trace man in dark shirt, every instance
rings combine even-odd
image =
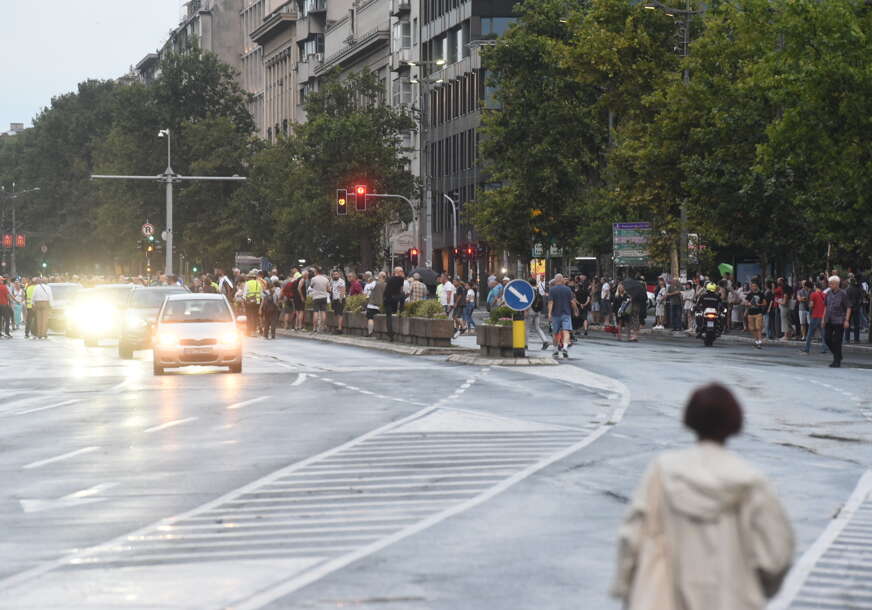
[[[557,357],[562,353],[564,358],[568,358],[567,346],[569,345],[572,323],[574,296],[569,287],[565,285],[563,274],[557,274],[554,279],[553,284],[549,292],[548,315],[553,327],[555,351],[553,355]]]
[[[751,290],[747,295],[744,303],[748,309],[748,323],[749,329],[753,334],[755,339],[754,346],[762,350],[763,314],[768,308],[768,301],[765,295],[761,291],[758,283],[755,280],[751,285]]]
[[[581,276],[575,290],[575,298],[578,308],[578,317],[586,337],[588,334],[589,321],[588,318],[588,309],[590,305],[590,289],[587,283],[585,276]]]
[[[385,309],[387,330],[390,342],[394,342],[394,334],[392,322],[392,314],[397,313],[404,297],[403,289],[405,278],[403,267],[396,267],[393,274],[387,281],[383,296]]]
[[[827,344],[833,355],[833,361],[829,366],[833,368],[839,368],[842,360],[842,343],[844,330],[849,328],[852,311],[847,293],[840,288],[841,282],[838,276],[834,275],[829,278],[830,291],[826,294],[826,307],[824,320]]]

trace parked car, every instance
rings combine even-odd
[[[82,337],[86,346],[97,346],[101,339],[118,337],[128,296],[133,288],[133,284],[107,284],[79,291],[66,310],[67,323],[66,328],[66,335],[74,337]]]
[[[153,368],[155,375],[162,375],[166,368],[194,365],[217,366],[228,366],[231,373],[242,373],[242,359],[241,334],[237,329],[237,322],[245,322],[242,315],[238,321],[226,298],[219,294],[189,294],[172,294],[166,297],[157,318],[155,328],[153,350],[154,355]]]
[[[153,329],[157,316],[166,297],[170,295],[189,293],[186,288],[175,286],[157,286],[153,287],[135,286],[128,295],[123,322],[120,329],[118,345],[118,354],[121,359],[132,359],[134,351],[151,348]]]
[[[83,289],[82,285],[78,283],[48,283],[47,285],[51,291],[51,296],[48,323],[49,330],[60,332],[64,332],[66,327],[66,310],[78,292]]]

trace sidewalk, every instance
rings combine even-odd
[[[687,338],[696,339],[695,334],[682,331],[677,334],[670,330],[654,330],[650,328],[644,328],[639,331],[639,335],[647,335],[658,340],[681,339]],[[723,335],[717,339],[718,342],[730,344],[753,344],[754,340],[752,336],[744,331],[734,330]],[[861,339],[861,343],[843,344],[843,353],[855,353],[872,354],[872,345]],[[799,349],[804,348],[805,343],[801,341],[768,340],[764,338],[762,345],[788,347]],[[588,332],[600,335],[614,337],[612,333],[607,333],[600,327],[591,326]],[[811,345],[813,351],[820,348],[820,342],[815,342]]]

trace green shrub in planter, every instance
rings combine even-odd
[[[433,319],[436,318],[444,318],[446,317],[444,309],[437,299],[429,299],[416,302],[414,305],[416,305],[416,316]]]
[[[399,314],[400,316],[409,317],[418,317],[419,304],[425,301],[416,301],[414,302],[405,302],[403,309]]]
[[[501,319],[507,318],[511,320],[514,313],[515,312],[506,306],[500,306],[495,308],[490,312],[490,316],[489,321],[492,323],[497,323]]]
[[[357,294],[346,298],[345,307],[345,311],[349,313],[360,313],[365,312],[367,301],[366,295],[362,294]]]

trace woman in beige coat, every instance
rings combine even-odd
[[[714,383],[696,390],[689,400],[683,422],[697,434],[699,442],[694,448],[664,453],[652,463],[636,493],[620,534],[618,569],[612,592],[630,610],[763,610],[767,600],[776,594],[790,566],[794,550],[793,532],[783,509],[763,475],[742,459],[725,448],[725,439],[741,431],[743,411],[729,390]]]

